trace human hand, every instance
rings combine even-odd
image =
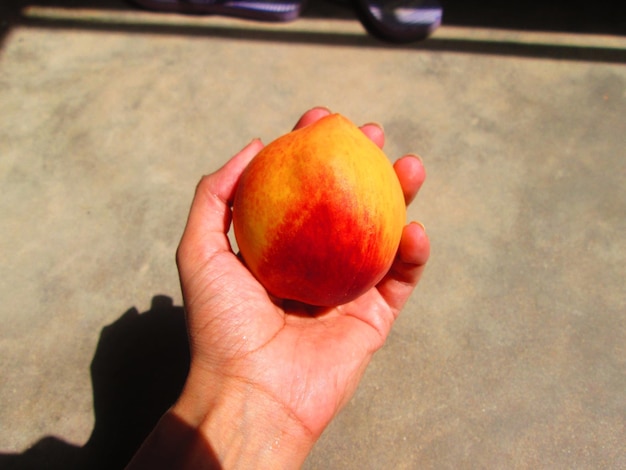
[[[419,280],[429,255],[429,241],[421,225],[413,222],[405,227],[396,258],[389,272],[379,284],[352,302],[333,308],[315,308],[271,298],[232,250],[227,236],[231,220],[231,208],[239,177],[248,163],[264,147],[259,140],[254,140],[218,171],[203,178],[197,188],[187,223],[177,254],[177,260],[186,312],[191,351],[190,373],[181,397],[171,412],[201,433],[224,468],[296,468],[301,464],[324,429],[353,394],[372,355],[383,345],[395,319]],[[413,156],[405,156],[393,164],[408,204],[415,196],[426,177],[421,161]],[[328,114],[327,109],[315,108],[305,113],[294,127],[300,128]],[[362,127],[362,131],[378,145],[383,147],[384,135],[379,126],[369,124]]]

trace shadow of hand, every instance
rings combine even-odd
[[[124,467],[164,412],[173,404],[182,389],[189,367],[189,354],[183,307],[174,306],[171,298],[164,296],[154,296],[149,311],[140,314],[135,308],[131,308],[112,324],[103,328],[91,366],[94,402],[95,425],[89,440],[82,448],[52,436],[46,436],[21,454],[0,454],[0,470],[51,469],[120,469]]]

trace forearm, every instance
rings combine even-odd
[[[170,409],[160,420],[154,429],[144,442],[139,450],[127,466],[125,470],[144,470],[148,469],[161,470],[179,469],[183,470],[187,469],[210,470],[222,468],[208,443],[204,441],[199,431],[184,421]]]
[[[225,469],[296,469],[301,466],[316,440],[299,422],[269,397],[257,390],[240,385],[226,389],[208,391],[197,383],[188,383],[178,402],[165,414],[129,465],[126,470],[157,469]]]

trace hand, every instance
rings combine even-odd
[[[217,172],[203,178],[197,188],[187,223],[177,254],[177,260],[187,317],[191,354],[190,374],[181,397],[170,412],[201,433],[215,454],[215,459],[226,468],[264,468],[296,468],[301,464],[324,429],[352,396],[371,357],[384,343],[394,321],[419,279],[429,255],[429,242],[422,225],[410,223],[404,229],[396,259],[387,275],[377,286],[350,303],[329,309],[306,309],[294,303],[272,299],[232,250],[227,235],[231,220],[231,206],[239,177],[248,163],[264,147],[259,140],[254,140]],[[424,169],[418,157],[406,156],[397,161],[394,166],[408,203],[414,198],[425,178]],[[383,131],[377,125],[364,125],[361,130],[381,148],[384,142]],[[328,114],[328,110],[316,108],[304,114],[295,127],[300,128]]]

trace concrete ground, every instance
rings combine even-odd
[[[424,223],[432,241],[432,258],[421,283],[368,370],[354,398],[325,433],[305,465],[307,469],[392,469],[626,468],[626,36],[616,15],[547,8],[548,15],[508,11],[485,5],[483,12],[450,2],[445,25],[429,41],[398,47],[368,37],[347,7],[318,0],[293,24],[270,24],[222,18],[153,14],[135,9],[120,0],[91,1],[89,9],[69,0],[29,2],[1,6],[0,41],[0,253],[0,469],[120,468],[161,413],[176,396],[188,362],[174,254],[196,183],[256,136],[267,142],[289,130],[303,110],[322,104],[360,123],[376,120],[385,126],[389,158],[416,151],[423,157],[429,178],[408,216]]]

